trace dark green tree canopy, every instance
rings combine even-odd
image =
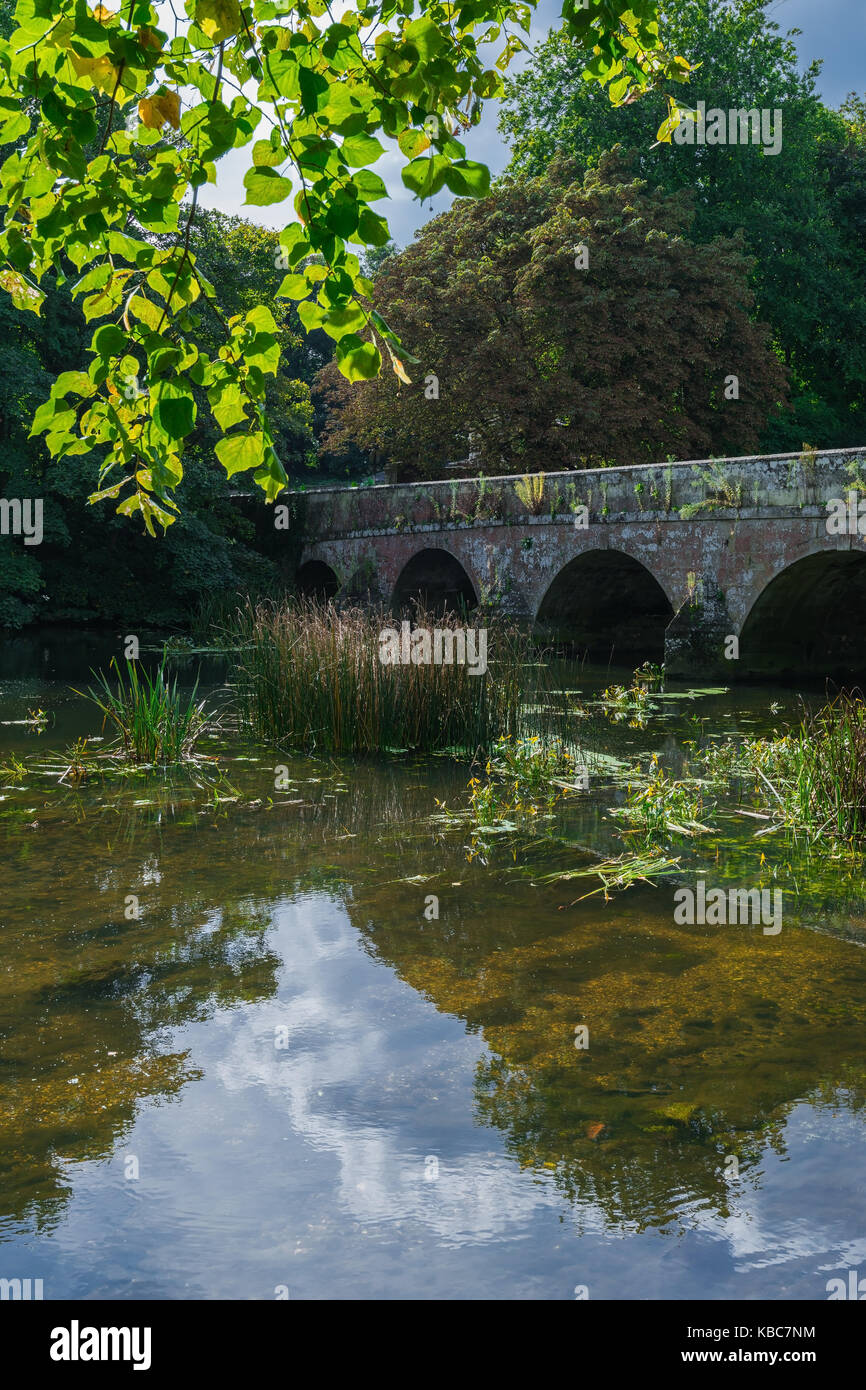
[[[219,431],[209,414],[203,389],[193,386],[198,408],[195,428],[185,443],[183,478],[176,493],[182,513],[156,551],[140,529],[86,501],[98,485],[101,459],[98,450],[70,461],[51,457],[40,438],[28,438],[34,413],[70,361],[86,360],[90,329],[70,292],[71,275],[61,287],[49,282],[40,316],[19,313],[6,296],[0,296],[0,496],[41,499],[44,510],[44,540],[34,548],[11,536],[0,536],[0,628],[17,629],[31,621],[116,621],[187,626],[202,604],[277,582],[279,560],[286,557],[286,536],[274,532],[272,512],[264,513],[257,531],[251,504],[236,497],[250,488],[243,474],[229,480],[213,454]],[[280,300],[273,308],[281,356],[277,372],[267,380],[266,403],[289,477],[306,477],[315,459],[310,383],[328,355],[301,330],[293,304]],[[237,218],[199,209],[192,228],[190,246],[231,313],[243,313],[268,293],[280,249],[277,234]],[[219,346],[221,327],[217,318],[205,311],[198,332],[202,344]]]
[[[668,191],[694,189],[694,221],[689,235],[701,242],[742,231],[754,265],[755,314],[771,326],[774,341],[791,372],[794,410],[773,422],[762,444],[769,451],[799,448],[805,439],[827,448],[861,444],[866,430],[866,141],[862,102],[852,99],[839,111],[828,110],[815,91],[820,62],[801,70],[792,37],[779,33],[769,0],[679,0],[661,5],[660,26],[666,44],[686,57],[694,68],[689,85],[671,86],[681,105],[693,108],[701,98],[708,108],[780,110],[783,148],[773,156],[753,146],[655,144],[654,133],[667,108],[665,95],[651,91],[642,101],[613,108],[576,68],[564,36],[552,32],[520,75],[507,80],[500,125],[513,150],[511,171],[522,175],[539,175],[558,151],[574,159],[582,173],[617,142],[635,151],[639,176]]]

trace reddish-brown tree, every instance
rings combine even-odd
[[[749,318],[748,260],[737,238],[697,245],[683,238],[692,218],[690,193],[667,194],[634,180],[617,150],[578,183],[568,162],[555,163],[543,177],[528,182],[504,181],[483,201],[462,200],[427,225],[411,247],[385,263],[375,282],[378,307],[419,359],[407,384],[390,374],[374,381],[349,384],[329,365],[317,384],[329,411],[322,447],[337,452],[351,442],[386,462],[391,478],[437,477],[449,461],[470,459],[466,467],[476,473],[519,472],[741,454],[755,449],[767,416],[786,400],[785,368],[771,346],[767,329]]]

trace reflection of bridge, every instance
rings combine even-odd
[[[866,449],[830,453],[764,457],[548,474],[536,488],[518,476],[317,491],[296,495],[304,536],[296,582],[306,592],[368,594],[398,609],[418,594],[435,604],[460,601],[534,620],[544,630],[570,640],[595,659],[665,658],[670,675],[734,678],[770,674],[834,676],[866,674],[866,537],[828,531],[828,502],[848,498],[853,516],[861,493],[866,514]]]

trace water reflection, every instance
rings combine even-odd
[[[507,1244],[512,1287],[567,1290],[575,1276],[550,1231],[564,1214],[615,1296],[633,1296],[617,1250],[602,1238],[723,1235],[740,1257],[805,1259],[812,1298],[822,1296],[817,1272],[851,1224],[846,1192],[862,1124],[866,1058],[866,954],[832,926],[845,897],[818,874],[775,939],[754,928],[675,927],[670,885],[569,907],[569,888],[539,885],[540,874],[574,857],[567,845],[503,846],[469,863],[464,833],[429,823],[434,798],[457,800],[467,773],[448,764],[339,765],[237,749],[225,761],[234,801],[192,786],[147,783],[50,797],[38,781],[3,790],[0,1009],[0,1217],[9,1242],[40,1234],[55,1288],[122,1295],[133,1269],[139,1295],[165,1296],[152,1281],[160,1247],[180,1287],[204,1297],[236,1293],[242,1267],[248,1296],[268,1297],[291,1252],[311,1290],[351,1295],[363,1267],[382,1296],[440,1287],[448,1251]],[[102,1165],[118,1161],[132,1137],[153,1149],[160,1203],[133,1217],[122,1182],[98,1184],[100,1221],[88,1203]],[[597,791],[553,828],[566,840],[614,849],[610,789]],[[52,1265],[53,1239],[108,1256],[114,1225],[125,1239],[124,1276]],[[809,1145],[810,1211],[779,1198],[779,1164]],[[720,876],[753,870],[758,850],[733,832],[717,846]],[[667,723],[622,735],[652,747],[676,737]],[[461,1268],[493,1289],[500,1274],[474,1256]],[[711,1289],[731,1293],[732,1268],[716,1258]],[[292,786],[274,791],[275,762],[289,762]],[[575,1025],[590,1027],[589,1050],[574,1048]],[[428,894],[439,898],[439,919],[423,915]],[[397,1238],[403,1263],[376,1243]],[[140,901],[139,920],[124,915],[130,894]]]

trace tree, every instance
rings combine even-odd
[[[395,477],[441,476],[444,462],[469,456],[473,472],[513,472],[743,453],[754,447],[769,412],[785,398],[784,369],[768,344],[767,331],[749,319],[748,260],[737,237],[698,245],[687,240],[690,194],[664,195],[633,179],[616,151],[578,181],[573,166],[560,160],[537,180],[506,180],[484,201],[462,201],[427,225],[412,246],[384,266],[376,282],[377,306],[418,348],[422,366],[412,384],[383,379],[356,387],[342,386],[332,366],[324,369],[319,382],[337,408],[324,443],[338,449],[348,440],[386,455]]]
[[[271,300],[279,358],[275,372],[266,378],[264,404],[273,434],[275,447],[288,475],[299,475],[316,464],[312,427],[313,410],[309,388],[317,372],[332,355],[332,343],[323,333],[304,334],[295,303],[286,299]],[[213,287],[224,317],[242,317],[270,297],[281,273],[277,268],[282,252],[277,233],[242,218],[198,209],[193,222],[190,243],[198,265]],[[219,424],[208,415],[206,391],[194,384],[193,392],[198,408],[190,444],[211,458],[220,435]],[[197,329],[198,343],[212,359],[217,356],[222,340],[221,317],[206,300],[201,309],[201,321]]]
[[[0,628],[17,628],[32,620],[98,620],[185,626],[203,601],[244,588],[261,589],[277,582],[278,536],[270,547],[258,533],[236,493],[244,487],[243,477],[228,479],[214,458],[216,431],[200,401],[195,429],[186,442],[183,479],[177,491],[183,514],[157,552],[120,517],[103,517],[86,500],[97,486],[101,462],[98,451],[77,458],[73,469],[64,459],[53,459],[40,439],[27,438],[34,412],[59,372],[85,353],[90,332],[66,282],[61,288],[49,284],[40,316],[19,314],[4,295],[0,304],[0,496],[42,500],[44,540],[37,548],[12,537],[0,537]],[[233,312],[242,312],[266,293],[280,248],[276,234],[239,219],[199,210],[191,234],[191,247]],[[276,375],[268,379],[267,399],[280,449],[289,472],[306,473],[313,456],[312,413],[309,385],[325,357],[300,333],[295,308],[285,301],[274,307],[282,359]],[[219,343],[219,323],[205,312],[199,332],[203,343]]]
[[[753,257],[754,314],[769,324],[792,378],[792,410],[770,421],[762,446],[772,450],[799,449],[805,439],[831,447],[861,444],[866,427],[866,133],[855,99],[837,113],[823,106],[814,88],[821,64],[813,62],[801,73],[792,36],[783,36],[767,14],[768,0],[681,0],[663,4],[660,22],[666,44],[684,55],[693,68],[691,85],[671,88],[682,104],[693,107],[703,98],[707,108],[779,110],[782,114],[782,149],[776,156],[742,145],[679,145],[675,140],[654,147],[653,132],[667,109],[664,95],[651,91],[643,101],[614,108],[575,69],[572,50],[563,34],[551,34],[521,74],[508,81],[501,111],[501,129],[512,145],[511,171],[518,175],[539,175],[558,151],[575,159],[582,174],[617,142],[635,151],[639,176],[669,191],[695,189],[695,216],[690,235],[702,243],[743,230],[747,252]]]
[[[279,355],[273,315],[265,303],[227,318],[190,245],[198,193],[228,149],[252,147],[245,182],[248,205],[265,207],[292,199],[295,216],[281,235],[287,272],[273,294],[300,301],[303,327],[322,330],[334,340],[339,368],[350,381],[377,375],[383,349],[401,374],[409,354],[369,303],[370,286],[350,245],[385,245],[388,223],[373,207],[387,192],[372,166],[385,151],[380,135],[403,155],[403,183],[420,198],[446,187],[458,195],[485,195],[489,183],[485,167],[468,159],[457,134],[478,121],[483,101],[501,94],[503,73],[529,25],[532,0],[473,0],[460,8],[428,0],[353,0],[336,20],[323,0],[185,0],[186,18],[168,35],[149,0],[122,0],[120,11],[78,0],[17,0],[14,34],[0,44],[0,141],[18,145],[0,171],[4,224],[0,237],[0,282],[19,309],[38,312],[61,248],[80,273],[74,289],[93,330],[90,365],[63,371],[33,422],[53,456],[65,459],[103,447],[102,485],[93,499],[113,498],[123,516],[139,512],[149,530],[174,520],[184,445],[197,424],[196,386],[203,388],[222,434],[215,451],[229,475],[249,471],[271,501],[287,482],[265,406],[265,381],[277,371]],[[617,101],[628,101],[686,65],[663,50],[655,21],[657,0],[565,0],[565,25],[581,47],[588,72]],[[197,302],[202,299],[221,318],[224,339],[215,357],[199,344]],[[171,245],[156,250],[146,234],[166,234]],[[134,396],[127,389],[131,377],[146,386]]]

